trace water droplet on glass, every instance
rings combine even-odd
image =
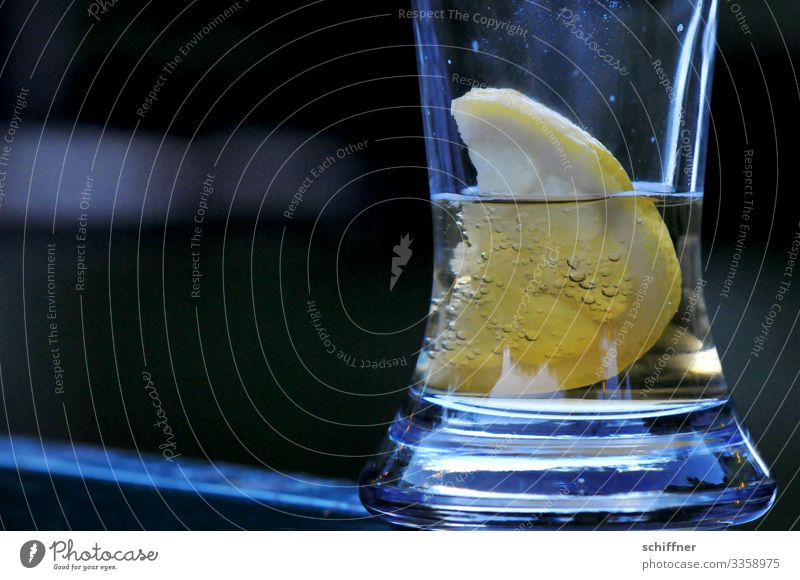
[[[609,255],[608,258],[610,261],[615,262],[619,260],[620,259],[620,255],[617,253],[613,253]]]
[[[677,32],[680,33],[684,30],[684,25],[682,24],[678,24],[677,27]]]
[[[592,304],[595,302],[595,298],[588,294],[582,298],[582,301],[586,304]]]
[[[585,278],[585,274],[584,274],[580,272],[570,272],[569,275],[569,279],[574,282],[581,282],[586,279]]]

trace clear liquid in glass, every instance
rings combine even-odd
[[[425,347],[417,365],[417,380],[431,396],[500,398],[517,408],[579,412],[633,412],[655,408],[670,409],[726,395],[718,354],[711,339],[702,296],[703,281],[698,277],[700,194],[645,194],[633,192],[607,198],[557,202],[514,200],[464,194],[434,196],[434,224],[438,234],[434,294]],[[654,289],[657,277],[676,276],[673,270],[660,271],[658,263],[643,265],[644,274],[630,274],[637,262],[658,261],[643,249],[650,240],[628,247],[645,227],[660,232],[637,216],[637,202],[656,207],[681,270],[678,305],[668,304],[670,297]],[[626,213],[615,224],[612,212]]]

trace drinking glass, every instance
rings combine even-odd
[[[716,528],[748,521],[763,515],[774,500],[776,485],[736,416],[710,331],[700,266],[700,226],[717,0],[502,0],[417,0],[399,15],[414,22],[434,224],[435,262],[432,299],[425,340],[405,406],[398,413],[379,452],[362,473],[361,498],[368,510],[398,524],[427,528]],[[623,192],[581,185],[616,162],[630,178]],[[506,114],[488,120],[472,108],[459,119],[454,101],[461,97],[490,99]],[[554,195],[553,176],[572,181],[572,195]],[[539,137],[540,150],[529,156],[521,143],[532,130]],[[522,151],[533,172],[507,160]],[[472,122],[469,140],[462,123]]]

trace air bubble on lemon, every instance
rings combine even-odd
[[[645,354],[660,338],[679,306],[681,278],[679,263],[667,228],[652,199],[638,195],[612,197],[614,193],[633,191],[633,184],[620,163],[603,144],[562,115],[512,89],[474,89],[452,102],[451,110],[477,173],[478,198],[462,205],[463,238],[450,264],[456,283],[447,298],[447,324],[440,339],[453,347],[431,357],[427,382],[435,388],[499,397],[547,393],[601,383],[619,374]]]

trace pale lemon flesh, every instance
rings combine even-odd
[[[632,191],[633,185],[618,160],[596,139],[564,117],[514,90],[479,88],[454,101],[451,109],[478,175],[479,200],[462,204],[463,237],[450,264],[456,282],[447,299],[449,324],[443,329],[440,344],[447,344],[432,356],[427,383],[436,388],[487,395],[515,396],[551,392],[596,384],[617,375],[647,352],[661,336],[679,306],[681,278],[678,260],[668,230],[651,197],[606,197],[612,193]]]

